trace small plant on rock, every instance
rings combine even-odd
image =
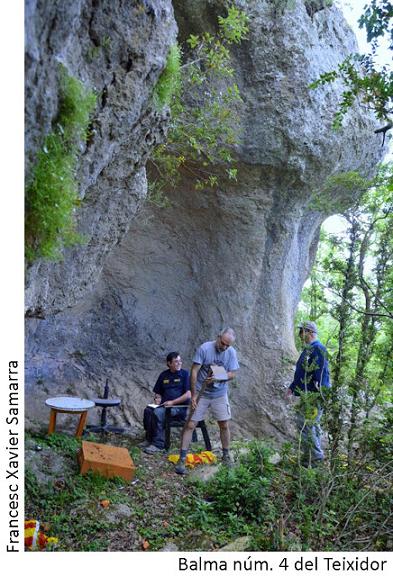
[[[75,231],[74,212],[80,203],[76,175],[77,162],[81,144],[87,139],[90,116],[95,106],[96,97],[92,91],[85,88],[79,80],[68,75],[63,66],[60,70],[60,85],[59,112],[53,131],[46,136],[42,147],[37,156],[37,160],[30,179],[27,184],[25,229],[27,262],[31,262],[40,257],[56,260],[60,258],[62,248],[81,241],[81,236]]]

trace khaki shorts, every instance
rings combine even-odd
[[[207,411],[210,406],[211,409],[211,413],[213,417],[216,421],[226,421],[231,419],[231,412],[227,394],[216,398],[211,398],[201,397],[195,410],[191,418],[192,421],[197,422],[204,419]]]

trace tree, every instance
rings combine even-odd
[[[358,22],[360,27],[365,29],[367,33],[367,39],[371,46],[371,51],[367,54],[351,54],[339,65],[337,69],[323,74],[314,82],[309,87],[315,89],[324,84],[340,80],[344,83],[345,87],[339,106],[334,118],[333,127],[337,129],[341,127],[344,116],[358,99],[375,113],[376,118],[384,123],[383,127],[374,131],[383,133],[383,143],[387,132],[393,125],[392,111],[393,99],[393,71],[386,65],[379,67],[374,60],[378,50],[380,39],[386,35],[389,37],[389,49],[393,50],[393,27],[392,23],[393,11],[393,3],[388,0],[372,0],[365,7],[364,11]]]
[[[344,239],[324,233],[312,274],[312,284],[317,301],[312,308],[320,311],[318,320],[324,334],[327,326],[331,334],[328,341],[333,386],[328,405],[327,414],[331,453],[333,461],[345,444],[349,464],[355,457],[362,424],[369,419],[377,406],[382,406],[387,399],[392,397],[393,350],[393,202],[392,165],[385,165],[380,171],[358,203],[343,213],[348,225]],[[310,287],[307,287],[304,305],[310,308]]]

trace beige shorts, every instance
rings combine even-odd
[[[197,422],[204,419],[207,411],[210,407],[213,418],[217,421],[226,421],[231,419],[231,412],[227,394],[216,398],[211,398],[201,397],[195,410],[191,418],[192,421]]]

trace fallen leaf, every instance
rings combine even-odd
[[[150,544],[147,539],[144,539],[142,543],[142,546],[143,550],[147,550],[150,546]]]

